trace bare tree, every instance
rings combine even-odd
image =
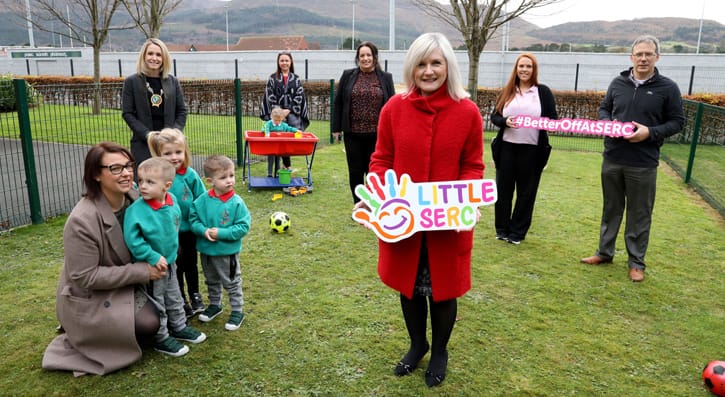
[[[158,38],[164,17],[170,13],[182,3],[182,0],[121,0],[135,24],[144,34],[148,38]]]
[[[441,20],[461,33],[467,48],[469,60],[468,83],[468,89],[473,100],[477,100],[478,72],[480,55],[488,41],[494,34],[499,27],[533,9],[560,2],[562,0],[490,0],[486,1],[468,0],[450,0],[450,6],[442,4],[436,0],[411,0],[415,5],[427,14]]]
[[[22,16],[25,20],[30,21],[35,29],[62,35],[80,44],[89,46],[93,48],[93,67],[94,87],[93,114],[100,114],[101,109],[100,96],[100,51],[108,36],[109,31],[128,29],[134,25],[112,27],[111,23],[113,16],[121,4],[121,0],[31,0],[30,16]],[[58,28],[55,22],[60,22],[62,28]]]

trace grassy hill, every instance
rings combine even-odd
[[[339,49],[342,42],[351,37],[353,2],[337,0],[308,0],[303,3],[292,0],[235,0],[228,2],[204,0],[185,0],[179,8],[166,17],[161,33],[162,40],[175,43],[222,44],[226,42],[226,26],[225,19],[228,14],[230,42],[243,35],[304,35],[309,42],[319,42],[323,49]],[[547,45],[551,43],[581,45],[595,45],[608,49],[627,48],[633,38],[642,32],[649,32],[659,37],[666,51],[685,52],[696,46],[699,28],[699,20],[679,18],[641,18],[634,23],[630,20],[615,21],[571,22],[543,29],[522,19],[512,21],[509,31],[509,48],[524,48],[536,44]],[[396,32],[396,49],[403,49],[423,31],[444,31],[455,47],[462,44],[461,34],[451,27],[421,11],[408,0],[397,0],[395,4]],[[389,0],[355,0],[355,38],[363,40],[371,40],[383,48],[388,48],[389,16]],[[0,45],[21,45],[28,43],[28,34],[21,18],[6,12],[0,12]],[[137,30],[112,31],[103,51],[135,51],[145,39]],[[710,53],[718,48],[725,52],[725,26],[713,21],[704,21],[701,47]],[[35,30],[35,41],[37,46],[60,45],[59,36]],[[502,41],[499,31],[489,42],[486,50],[500,50]],[[119,24],[128,17],[120,10],[113,22]],[[55,29],[62,30],[58,23]],[[67,46],[69,40],[62,39]]]

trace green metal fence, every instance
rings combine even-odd
[[[89,147],[101,141],[112,141],[127,146],[132,135],[121,116],[121,97],[122,83],[102,83],[100,89],[101,113],[93,115],[94,85],[90,84],[37,85],[27,90],[25,80],[0,80],[0,94],[10,92],[23,94],[13,99],[17,104],[0,112],[0,231],[27,224],[41,222],[45,219],[69,212],[81,196],[83,160]],[[192,167],[200,171],[204,157],[213,154],[225,154],[242,166],[243,130],[260,130],[263,122],[258,116],[264,82],[242,82],[238,80],[220,80],[208,81],[181,81],[189,113],[184,131],[193,154]],[[329,82],[317,83],[325,87],[322,97],[312,91],[308,97],[311,115],[329,118]],[[329,120],[313,120],[310,129],[321,137],[329,135]],[[252,156],[251,162],[260,162],[267,157]],[[320,144],[324,144],[326,139],[320,139]]]
[[[666,142],[662,149],[662,158],[709,204],[725,218],[725,108],[714,106],[685,99],[684,104],[687,122],[683,132],[672,137]]]
[[[93,114],[94,85],[88,84],[38,85],[28,86],[24,80],[0,80],[0,105],[8,105],[7,93],[12,92],[16,105],[0,107],[0,231],[31,223],[69,212],[82,194],[82,164],[88,147],[100,141],[112,141],[128,146],[131,134],[121,117],[120,105],[122,82],[102,83],[100,88],[101,114]],[[189,111],[185,131],[193,157],[193,168],[200,169],[204,157],[211,154],[224,154],[242,164],[243,130],[260,130],[259,105],[264,87],[264,81],[215,80],[211,81],[192,80],[181,82]],[[725,142],[725,109],[685,100],[687,122],[685,130],[668,140],[663,149],[663,158],[716,209],[725,217],[725,158],[722,153]],[[329,122],[334,85],[334,80],[319,82],[306,82],[305,86],[312,123],[308,129],[320,137],[319,145],[329,144]],[[552,133],[551,138],[553,149],[601,152],[603,146],[601,138]],[[558,109],[561,117],[595,118],[599,100],[590,95],[584,99],[565,102],[571,104]],[[492,110],[493,100],[479,93],[479,105],[488,131],[493,129],[488,118]],[[265,158],[253,156],[252,161],[261,162]],[[485,140],[489,140],[494,134],[486,131]]]

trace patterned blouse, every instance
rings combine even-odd
[[[383,93],[381,85],[375,72],[366,73],[361,71],[358,75],[356,80],[352,88],[350,108],[350,127],[352,133],[376,133],[379,115],[383,100]]]

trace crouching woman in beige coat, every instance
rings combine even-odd
[[[90,374],[103,375],[128,366],[142,358],[139,340],[154,336],[159,326],[159,318],[154,302],[149,300],[143,289],[144,284],[162,277],[165,271],[143,263],[133,263],[124,242],[122,228],[125,210],[138,195],[132,188],[134,164],[132,155],[127,149],[114,143],[103,142],[92,147],[86,155],[83,178],[86,192],[68,217],[63,233],[64,251],[64,264],[61,270],[56,296],[56,312],[62,332],[48,345],[41,364],[44,369],[73,371],[75,376]]]

